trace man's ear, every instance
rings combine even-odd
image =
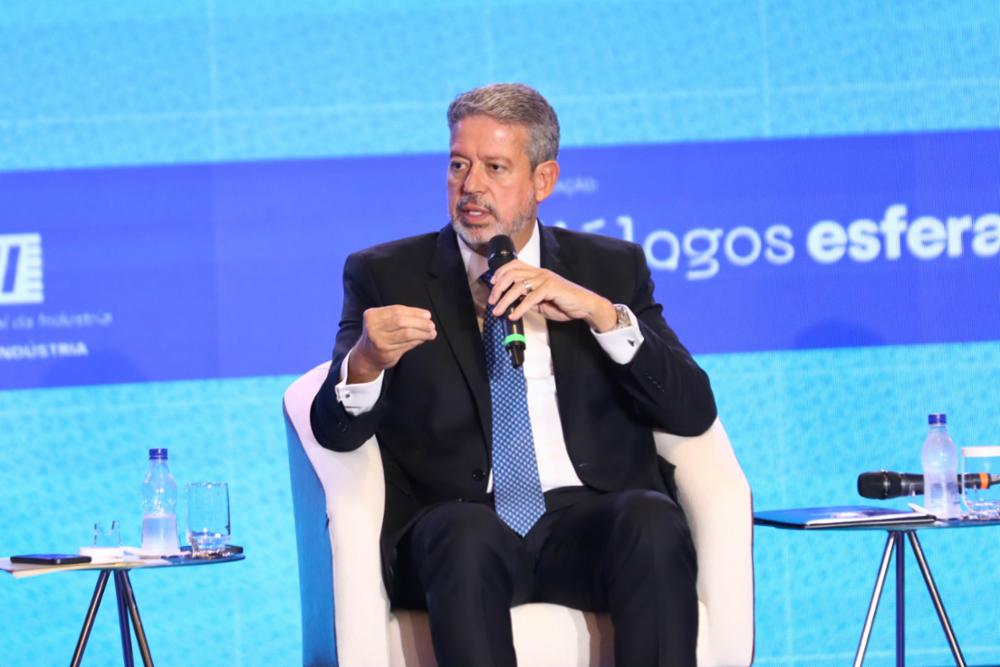
[[[554,159],[541,163],[534,168],[533,180],[536,202],[541,202],[551,195],[558,179],[560,169],[558,164]]]

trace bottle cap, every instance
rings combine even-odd
[[[928,425],[943,425],[947,424],[947,418],[945,413],[933,413],[928,415]]]
[[[149,456],[150,460],[168,460],[168,450],[165,448],[150,448],[149,451]]]

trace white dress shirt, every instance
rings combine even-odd
[[[560,487],[582,485],[569,457],[559,415],[554,375],[546,321],[539,312],[531,310],[523,318],[526,341],[525,358],[523,366],[526,382],[528,407],[542,491]],[[341,380],[335,388],[338,399],[349,414],[356,416],[372,410],[380,394],[384,373],[368,383],[346,384],[349,353],[341,365]],[[621,364],[629,363],[644,340],[634,315],[627,307],[630,326],[603,333],[592,332],[599,344],[614,362]],[[481,331],[489,288],[478,279],[488,268],[486,258],[476,253],[460,239],[458,241]],[[540,267],[540,239],[537,223],[529,240],[517,256],[521,261],[535,267]],[[491,474],[487,489],[493,489]]]

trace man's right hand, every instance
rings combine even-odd
[[[374,381],[384,369],[394,367],[405,353],[426,342],[436,338],[436,328],[429,310],[399,305],[384,306],[364,310],[362,334],[349,354],[347,384],[356,384]]]

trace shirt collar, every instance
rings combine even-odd
[[[478,283],[480,276],[488,270],[487,258],[473,251],[460,236],[457,235],[459,247],[470,285]],[[537,220],[533,225],[531,235],[523,249],[518,253],[517,258],[523,262],[534,267],[540,267],[540,240],[539,227]]]

